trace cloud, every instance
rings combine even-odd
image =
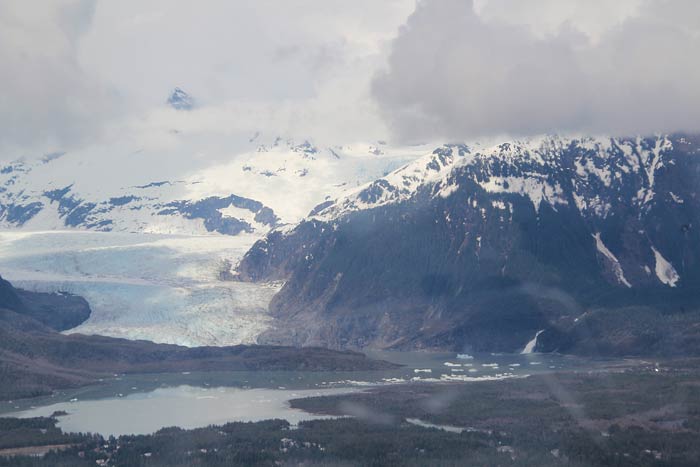
[[[700,129],[700,61],[695,57],[700,49],[700,4],[691,0],[664,0],[626,1],[604,25],[597,21],[608,2],[541,1],[527,2],[532,7],[528,14],[522,2],[511,0],[480,0],[476,6],[468,0],[422,0],[394,40],[387,67],[374,78],[373,93],[383,116],[398,137],[407,141],[434,138],[463,139],[507,134],[512,136],[560,132],[605,133],[622,135]]]
[[[0,1],[0,137],[0,156],[5,159],[51,151],[91,147],[96,157],[105,157],[114,141],[132,140],[135,147],[157,138],[147,134],[154,127],[166,127],[172,123],[201,129],[201,138],[233,138],[237,132],[248,135],[258,130],[305,138],[347,140],[387,136],[369,91],[372,74],[384,62],[388,46],[396,31],[414,9],[414,0],[359,0],[353,3],[341,0],[255,1],[210,0],[202,3],[187,0],[117,1],[76,0],[48,0],[40,7],[22,0]],[[162,109],[168,94],[178,85],[196,98],[200,110],[187,117],[171,115]],[[193,119],[216,124],[206,128]]]
[[[0,153],[3,159],[90,147],[94,157],[119,157],[108,148],[123,140],[135,147],[175,149],[174,128],[192,137],[198,144],[228,148],[256,131],[314,140],[321,145],[388,139],[389,129],[402,140],[457,139],[507,133],[515,135],[559,131],[633,133],[697,128],[700,117],[700,62],[693,57],[700,48],[700,4],[689,0],[529,0],[419,0],[356,0],[242,1],[212,0],[200,4],[184,0],[136,1],[48,0],[38,9],[29,1],[11,0],[0,2]],[[176,85],[191,93],[199,104],[197,112],[186,115],[172,114],[163,104]]]
[[[2,87],[0,94],[0,149],[16,157],[22,155],[29,147],[39,151],[72,144],[97,127],[101,119],[115,109],[111,91],[103,86],[81,67],[77,59],[77,46],[79,39],[89,27],[95,2],[87,0],[52,0],[42,3],[40,8],[31,2],[11,0],[0,3],[0,83]]]
[[[372,75],[385,60],[389,43],[414,7],[414,0],[389,0],[385,1],[301,0],[290,2],[271,0],[248,1],[212,0],[202,3],[179,0],[121,0],[117,2],[101,2],[96,10],[92,27],[82,40],[80,55],[81,63],[122,94],[125,103],[135,116],[147,115],[150,123],[160,114],[159,110],[171,89],[178,85],[197,99],[201,110],[187,119],[216,120],[216,127],[289,134],[299,138],[332,139],[371,138],[380,132],[387,135],[369,91]]]
[[[596,42],[608,31],[630,18],[637,16],[647,0],[617,0],[613,2],[606,0],[530,0],[526,1],[516,0],[474,0],[474,9],[483,20],[489,22],[501,22],[509,24],[526,26],[531,33],[541,38],[558,33],[563,24],[577,30]]]

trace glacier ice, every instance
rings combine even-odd
[[[222,281],[219,277],[220,272],[238,259],[258,237],[245,235],[233,237],[217,235],[181,236],[70,231],[72,232],[0,232],[0,270],[4,277],[19,287],[37,291],[64,291],[84,296],[92,308],[91,317],[79,327],[69,331],[192,346],[207,345],[231,345],[255,342],[258,335],[269,327],[268,303],[279,288],[280,284],[254,284]]]

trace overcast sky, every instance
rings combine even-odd
[[[0,150],[4,155],[70,149],[123,138],[155,139],[161,130],[176,128],[209,137],[226,137],[260,131],[336,143],[382,139],[407,142],[434,139],[462,140],[495,135],[523,135],[547,132],[640,133],[700,128],[700,5],[696,0],[374,0],[199,0],[46,0],[39,2],[0,0]],[[199,107],[189,114],[168,109],[163,104],[176,85],[194,96]]]
[[[383,116],[397,137],[423,139],[437,136],[454,139],[506,134],[515,136],[557,132],[629,135],[700,129],[700,7],[698,0],[474,0],[428,0],[420,3],[393,43],[388,65],[373,82],[373,92]]]

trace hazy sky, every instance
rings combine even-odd
[[[199,0],[42,0],[0,0],[0,151],[5,155],[74,148],[120,138],[153,139],[164,129],[175,128],[208,137],[223,137],[260,131],[333,142],[372,140],[465,139],[494,134],[524,134],[561,131],[636,132],[696,129],[700,126],[700,6],[696,0],[364,0]],[[163,102],[176,85],[194,96],[199,108],[189,114],[165,108]]]

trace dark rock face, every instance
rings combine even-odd
[[[194,109],[194,101],[192,97],[186,92],[178,87],[176,87],[168,98],[167,103],[168,105],[177,110],[181,110],[188,111]]]
[[[252,225],[244,220],[232,217],[224,217],[219,210],[232,206],[250,211],[254,216],[254,221],[274,227],[279,220],[272,210],[258,201],[234,195],[226,197],[210,197],[195,202],[183,201],[168,203],[159,214],[164,215],[180,214],[189,219],[203,219],[205,228],[210,232],[217,232],[229,235],[236,235],[242,232],[254,232]]]
[[[8,282],[0,278],[0,308],[12,311],[35,321],[48,328],[58,331],[68,330],[81,324],[89,318],[91,310],[86,300],[81,297],[65,293],[38,293],[15,288]]]
[[[282,323],[265,337],[269,342],[326,345],[334,347],[427,348],[486,351],[518,351],[542,329],[536,350],[607,354],[676,353],[678,341],[700,353],[700,334],[691,332],[700,322],[700,190],[700,138],[688,136],[631,140],[575,140],[547,139],[535,146],[511,143],[484,151],[462,146],[445,146],[429,157],[373,183],[355,195],[315,209],[314,216],[288,234],[274,232],[253,247],[238,267],[241,280],[287,280],[270,307]]]
[[[64,331],[78,326],[87,320],[91,314],[91,310],[88,303],[84,298],[74,295],[66,293],[42,293],[34,292],[18,289],[17,293],[24,307],[24,314],[33,318],[48,327],[57,331]]]
[[[113,206],[123,206],[128,204],[134,201],[136,201],[140,200],[140,198],[133,196],[123,196],[119,197],[114,197],[109,199],[109,203]]]
[[[255,200],[235,195],[211,197],[195,200],[161,201],[159,188],[177,185],[184,182],[158,181],[132,188],[135,194],[127,194],[102,200],[88,201],[75,192],[73,185],[41,192],[38,197],[41,201],[31,201],[35,198],[22,191],[12,194],[6,188],[14,185],[20,174],[30,171],[30,167],[21,162],[0,169],[6,174],[14,174],[0,189],[0,194],[5,193],[0,199],[0,221],[13,226],[21,227],[47,208],[56,209],[58,216],[66,227],[82,228],[100,231],[111,231],[115,229],[123,228],[124,212],[144,210],[163,216],[174,216],[189,219],[202,219],[205,230],[228,235],[236,235],[243,232],[249,233],[255,230],[255,223],[261,224],[266,230],[277,225],[279,219],[272,209]],[[241,218],[221,214],[220,210],[232,206],[247,211],[240,214]]]
[[[39,202],[33,202],[25,205],[17,204],[8,206],[5,213],[7,221],[20,226],[23,225],[30,220],[42,210],[44,206]]]
[[[13,311],[19,311],[23,309],[23,304],[17,293],[17,291],[9,282],[5,280],[0,277],[0,307]]]

